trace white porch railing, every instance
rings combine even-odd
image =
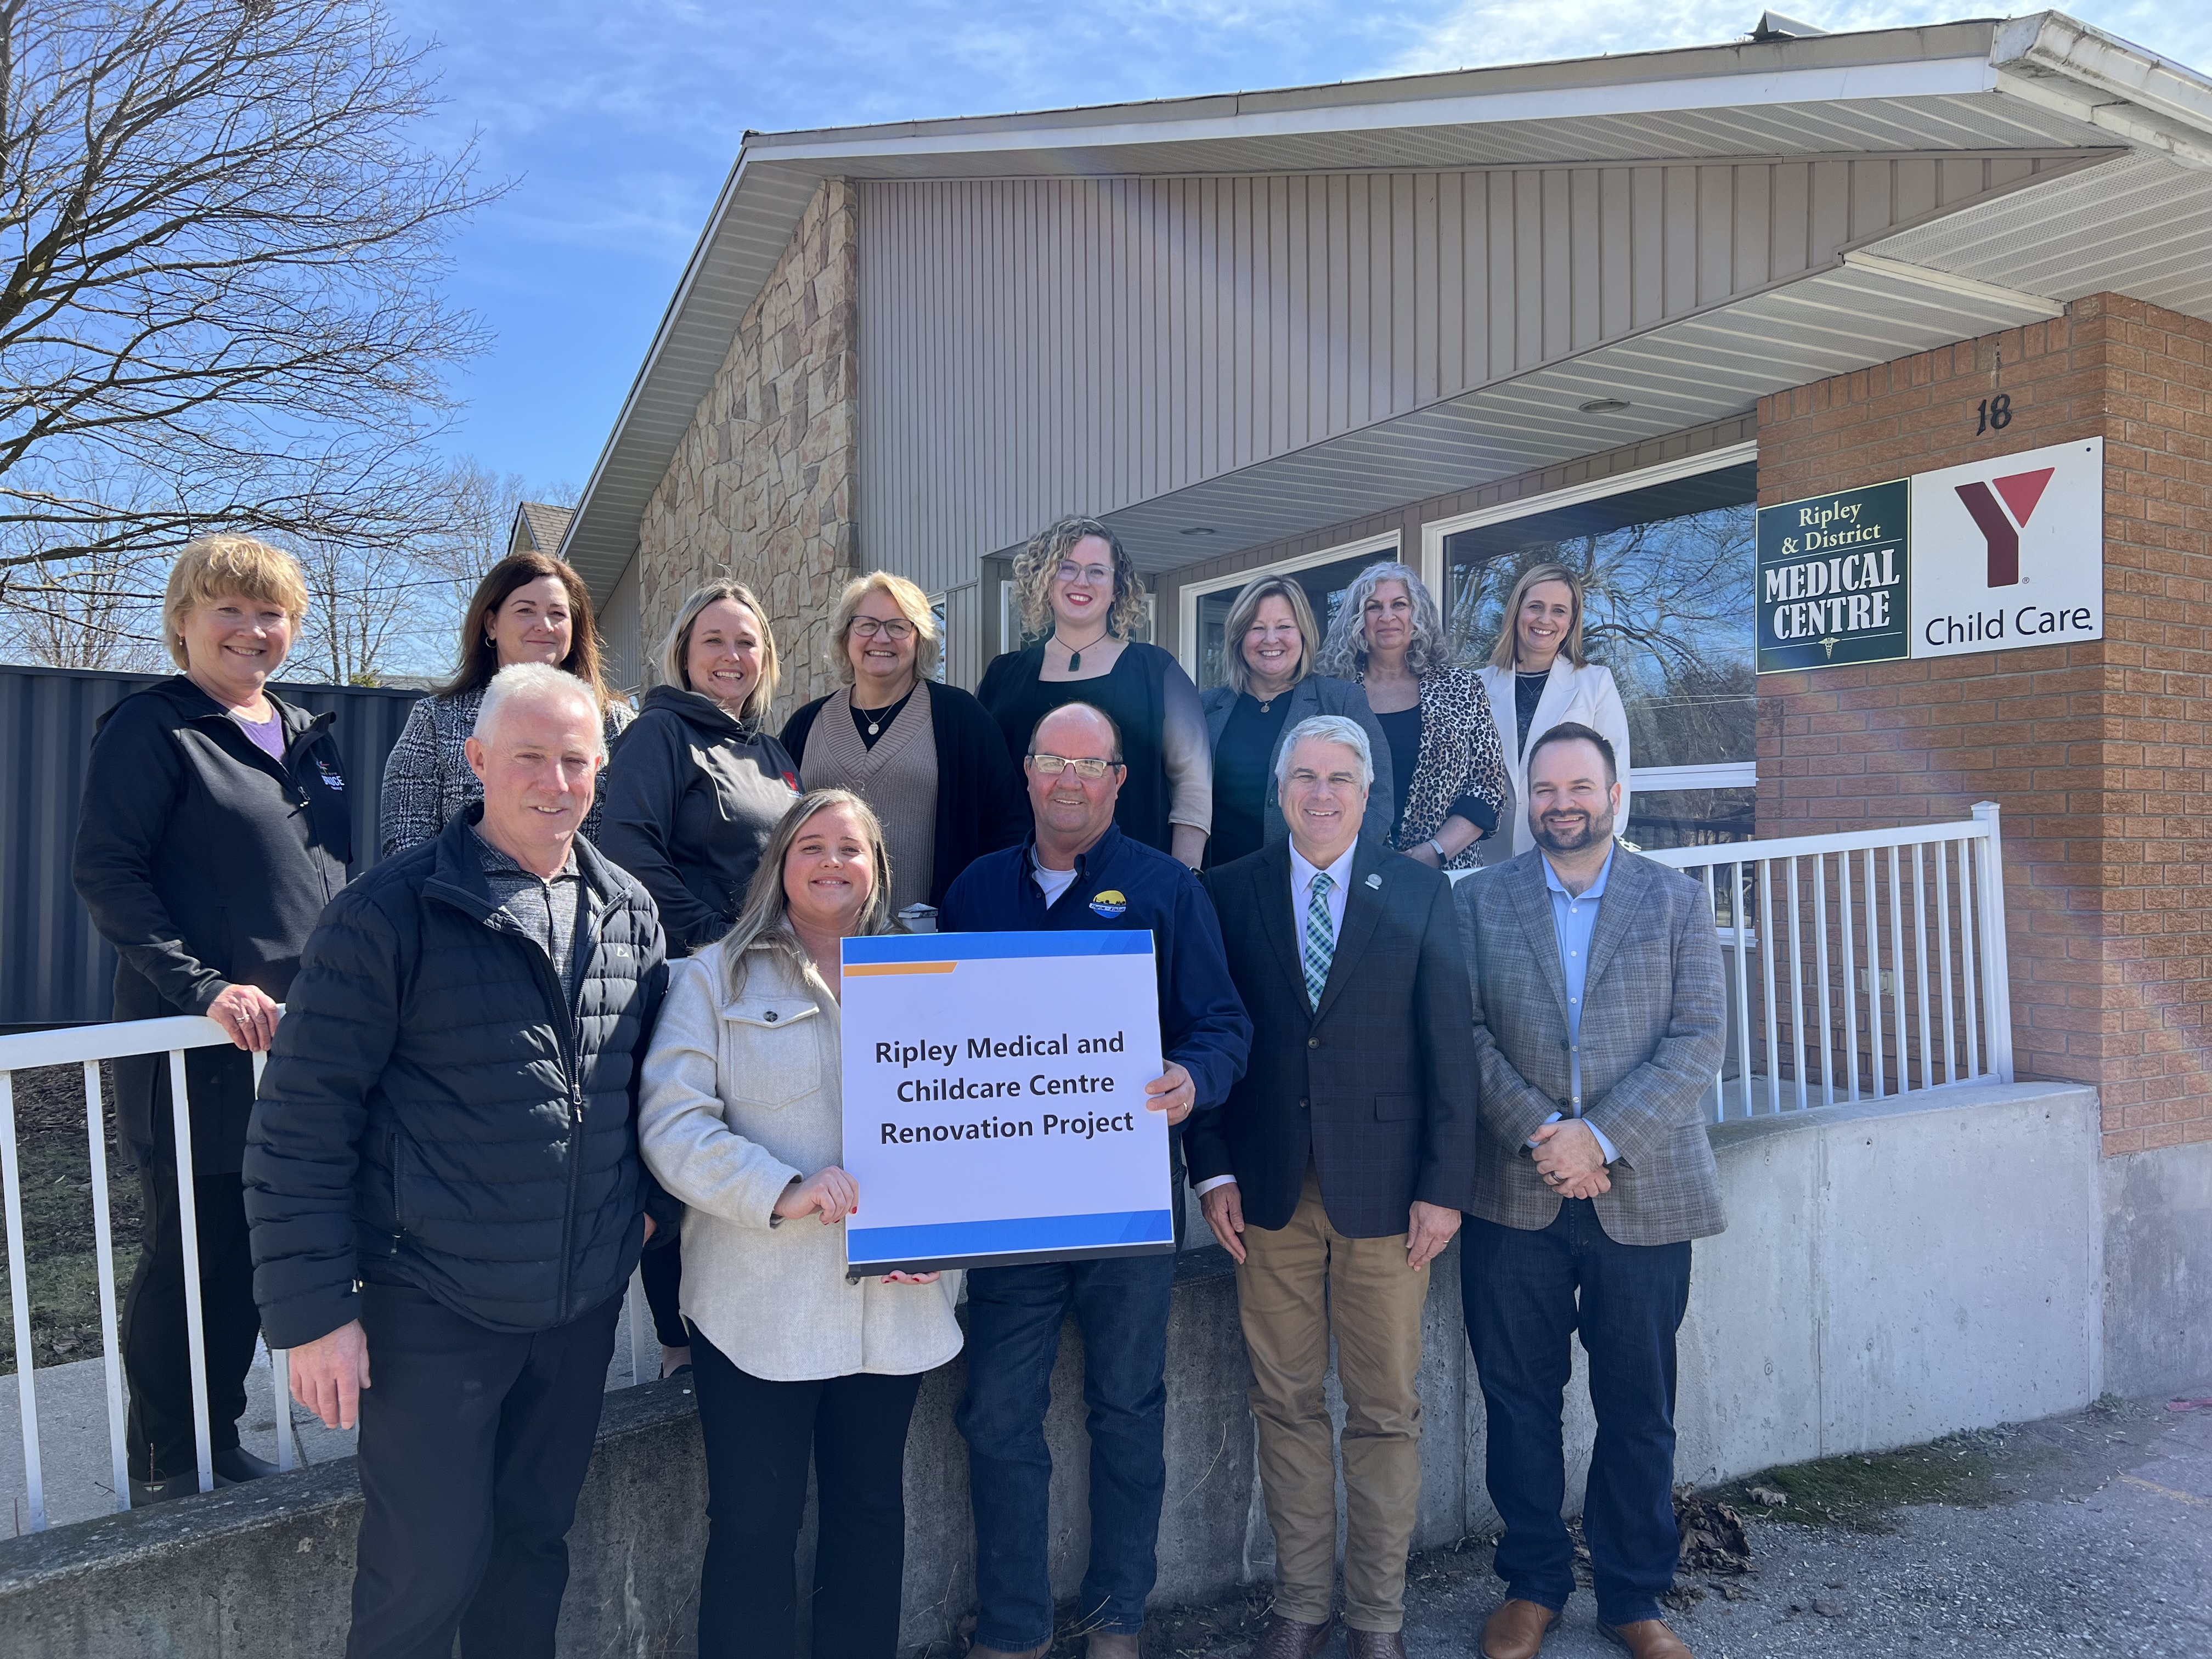
[[[1711,1103],[1717,1119],[1875,1098],[1969,1081],[2014,1080],[1999,805],[1982,802],[1968,821],[1650,852],[1645,855],[1701,878],[1714,908],[1729,979],[1730,1051],[1716,1077]]]
[[[22,1181],[15,1123],[14,1073],[34,1068],[75,1066],[81,1069],[84,1097],[114,1510],[131,1508],[117,1292],[100,1061],[164,1052],[168,1060],[177,1164],[189,1358],[199,1491],[214,1488],[185,1056],[189,1049],[229,1045],[229,1036],[211,1018],[179,1017],[0,1036],[0,1188],[4,1188],[6,1243],[29,1530],[46,1526],[45,1474],[41,1462]],[[278,1468],[289,1471],[300,1462],[291,1422],[288,1352],[270,1349]],[[647,1369],[641,1287],[634,1275],[630,1296],[631,1381],[658,1373],[657,1348]],[[258,1085],[266,1056],[256,1054],[252,1070]]]

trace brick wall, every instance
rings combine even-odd
[[[657,680],[658,645],[687,593],[708,579],[730,574],[752,586],[769,610],[783,677],[774,718],[836,687],[823,653],[830,615],[854,562],[857,419],[857,196],[847,182],[832,179],[817,191],[777,268],[742,321],[729,353],[640,521],[641,611],[648,684]]]
[[[2203,1016],[2212,994],[2211,706],[2206,700],[2212,643],[2212,325],[2108,293],[2075,301],[2063,318],[1936,350],[1763,399],[1759,410],[1760,501],[1767,505],[2074,439],[2106,438],[2106,639],[2094,642],[1760,678],[1759,830],[1762,837],[1961,817],[1980,799],[2002,804],[2018,1074],[2090,1082],[2100,1087],[2107,1154],[2212,1139],[2212,1092]],[[1976,437],[1977,404],[2002,390],[2015,414],[2007,431]]]

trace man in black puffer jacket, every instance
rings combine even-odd
[[[665,984],[664,940],[651,898],[576,834],[605,755],[598,706],[583,684],[544,665],[521,665],[495,677],[466,750],[485,799],[431,842],[385,862],[331,903],[306,946],[252,1118],[244,1171],[258,1300],[269,1344],[291,1349],[294,1394],[334,1427],[359,1419],[362,1516],[348,1654],[354,1659],[450,1655],[457,1631],[466,1651],[550,1656],[568,1566],[565,1538],[590,1458],[622,1292],[651,1227],[635,1127],[637,1076]]]

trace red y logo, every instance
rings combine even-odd
[[[2024,528],[2055,471],[2055,467],[1996,479],[1993,487],[1979,482],[1955,487],[1957,495],[1984,537],[1987,546],[1987,586],[1994,588],[2019,583],[2019,526]],[[2011,510],[2010,520],[1998,504],[1998,495]]]

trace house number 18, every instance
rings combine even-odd
[[[2002,431],[2008,426],[2012,418],[2012,410],[2009,394],[2001,393],[1991,398],[1983,400],[1978,407],[1977,437],[1992,430]]]

